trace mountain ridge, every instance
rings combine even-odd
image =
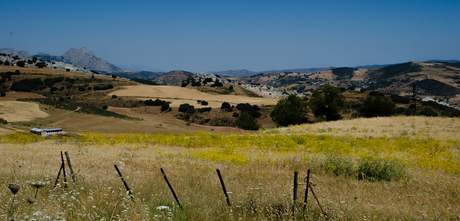
[[[9,54],[25,58],[36,57],[44,61],[52,60],[62,62],[87,68],[91,70],[97,71],[103,73],[120,72],[124,70],[116,66],[103,59],[98,57],[91,51],[84,47],[79,48],[81,49],[71,48],[61,56],[58,56],[45,53],[42,50],[35,55],[23,50],[16,50],[10,47],[0,49],[0,53]]]

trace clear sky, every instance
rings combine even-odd
[[[102,58],[118,66],[141,65],[165,70],[214,71],[245,69],[256,71],[320,67],[336,67],[396,63],[434,59],[460,59],[460,0],[350,0],[330,0],[276,1],[266,0],[196,1],[192,0],[108,1],[91,0],[65,1],[27,0],[3,0],[0,4],[1,23],[0,27],[0,48],[7,47],[28,51],[34,54],[40,51],[55,55],[61,55],[71,48],[86,47]]]

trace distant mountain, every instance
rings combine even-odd
[[[260,72],[249,71],[244,69],[240,70],[217,71],[210,72],[216,75],[216,74],[222,77],[247,77],[259,74],[269,74],[290,73],[292,72],[297,73],[308,73],[319,72],[331,69],[332,68],[299,68],[295,69],[275,70],[262,71]]]
[[[372,65],[356,66],[352,68],[363,69],[372,69],[384,67],[392,65],[393,64],[386,64],[382,65]]]
[[[249,71],[247,70],[244,69],[240,70],[233,70],[221,71],[217,71],[209,72],[215,75],[218,75],[222,77],[248,77],[260,73],[258,72]]]
[[[142,79],[146,80],[153,79],[165,74],[164,72],[160,72],[142,71],[124,71],[122,72],[112,72],[112,74],[114,74],[119,77],[132,78]]]
[[[81,49],[70,48],[63,56],[64,62],[73,64],[78,66],[85,67],[91,70],[96,70],[96,71],[109,73],[122,71],[123,70],[110,63],[98,57],[91,51],[84,47],[79,48]]]
[[[119,67],[125,70],[133,71],[138,72],[142,71],[155,72],[162,72],[166,73],[167,72],[163,70],[158,68],[155,68],[143,65],[116,65]]]
[[[443,62],[456,63],[460,62],[459,60],[445,60],[431,59],[433,60],[424,61],[428,63],[431,62]]]
[[[13,55],[14,56],[18,55],[17,56],[26,58],[32,56],[32,54],[26,51],[22,50],[14,50],[16,49],[9,47],[4,48],[0,49],[0,53],[9,54]]]
[[[101,73],[107,73],[120,72],[124,70],[108,62],[103,59],[98,57],[91,51],[85,47],[81,47],[80,49],[71,48],[65,53],[61,56],[57,56],[48,54],[41,52],[33,56],[45,61],[52,60],[59,61],[75,65],[82,67],[86,67],[88,69],[100,72]]]

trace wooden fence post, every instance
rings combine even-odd
[[[303,210],[305,214],[307,204],[308,192],[309,186],[310,180],[309,182],[310,176],[310,169],[308,169],[307,173],[306,182],[305,195],[303,209]]]
[[[293,197],[293,215],[295,212],[297,197],[298,180],[298,173],[296,170],[294,173],[294,180]]]
[[[128,185],[124,179],[121,173],[116,164],[114,164],[114,166],[122,181],[125,187],[129,194],[130,198],[134,200],[134,196],[132,195],[132,191],[130,189]]]
[[[228,206],[230,207],[231,205],[228,195],[224,182],[219,169],[216,169],[218,175],[220,180],[220,182],[222,186],[223,191],[225,195]]]
[[[312,193],[312,194],[316,200],[318,204],[318,206],[319,206],[321,210],[324,215],[325,219],[328,220],[327,214],[325,213],[316,195],[313,190],[312,186],[308,183],[308,185]]]
[[[75,174],[74,175],[73,169],[71,164],[69,155],[67,151],[65,151],[65,153],[67,161],[72,177],[72,179],[76,186],[77,185],[78,185]]]
[[[55,188],[59,179],[62,169],[63,169],[62,164],[62,162],[57,176],[57,177],[55,181],[54,187],[52,188]]]
[[[173,189],[163,169],[161,167],[160,169],[161,171],[165,180],[167,183],[167,184],[169,187],[174,197],[180,208],[181,209],[183,209],[176,194]]]
[[[63,155],[63,153],[61,150],[60,154],[61,154],[62,170],[64,178],[64,188],[67,188],[66,171],[65,173],[65,163]]]

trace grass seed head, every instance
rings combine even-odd
[[[20,184],[12,183],[11,182],[8,186],[8,187],[15,196],[16,194],[19,190],[21,186]]]

